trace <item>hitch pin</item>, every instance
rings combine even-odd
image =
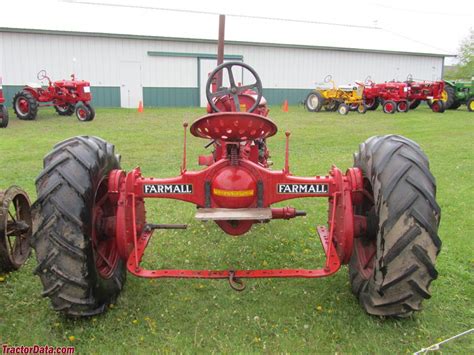
[[[229,270],[229,279],[228,279],[230,287],[236,291],[240,291],[239,292],[243,291],[246,287],[246,286],[240,278],[235,277],[235,271],[233,270]]]

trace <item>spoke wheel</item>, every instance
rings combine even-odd
[[[30,209],[30,202],[27,193],[14,185],[5,191],[0,192],[0,271],[10,271],[17,270],[27,259],[31,251],[29,243],[31,232],[32,221]]]

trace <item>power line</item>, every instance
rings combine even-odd
[[[197,10],[192,10],[158,7],[139,5],[131,5],[112,3],[97,2],[77,0],[62,0],[63,2],[79,4],[105,6],[123,8],[131,8],[147,10],[165,11],[172,12],[195,14],[216,15],[220,15],[223,13],[216,12]],[[242,18],[276,21],[315,24],[336,26],[353,28],[376,29],[381,29],[380,27],[348,24],[329,22],[306,20],[284,18],[260,16],[256,16],[239,14],[226,14],[227,17]]]

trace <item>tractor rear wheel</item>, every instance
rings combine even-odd
[[[428,159],[419,146],[414,142],[400,135],[374,136],[359,146],[359,152],[354,155],[354,166],[362,170],[364,178],[364,188],[367,193],[362,204],[356,207],[355,214],[367,216],[367,232],[362,236],[354,240],[354,247],[349,266],[350,279],[352,290],[365,310],[371,315],[405,317],[420,309],[423,300],[431,297],[429,287],[438,274],[435,268],[435,261],[441,247],[441,241],[437,234],[441,211],[435,199],[436,193],[436,182],[429,169]]]
[[[0,105],[0,128],[6,128],[8,125],[9,121],[8,110],[6,106],[4,105]]]
[[[375,98],[371,99],[366,99],[365,102],[367,109],[368,110],[373,111],[377,109],[380,104],[380,102],[378,98]]]
[[[397,110],[397,105],[394,101],[390,100],[386,100],[388,101],[384,101],[383,106],[383,112],[385,113],[394,114]]]
[[[54,107],[59,116],[70,116],[74,114],[75,110],[75,105],[70,104],[67,104],[63,105],[55,105]]]
[[[321,94],[317,91],[313,91],[308,94],[308,95],[305,101],[305,105],[306,109],[310,112],[319,112],[321,109],[323,105],[324,99]]]
[[[455,100],[455,90],[453,87],[446,84],[445,85],[444,89],[442,93],[442,98],[444,105],[445,109],[449,109],[454,104]]]
[[[21,120],[32,120],[36,119],[38,108],[38,103],[35,97],[28,91],[23,90],[14,95],[13,101],[13,109],[17,117]]]
[[[81,103],[80,103],[76,105],[76,107],[75,111],[77,119],[82,122],[91,121],[95,116],[95,112],[91,106],[87,104]]]
[[[68,139],[56,145],[53,151],[44,158],[44,169],[36,179],[37,199],[33,206],[34,232],[32,239],[32,245],[36,252],[37,264],[35,272],[40,278],[44,289],[42,295],[50,298],[54,309],[68,316],[88,316],[104,312],[108,304],[113,303],[123,288],[126,276],[125,263],[119,257],[115,241],[115,235],[108,235],[96,218],[113,217],[114,210],[112,203],[107,197],[108,176],[111,170],[120,168],[118,159],[114,152],[114,146],[99,138],[83,136]]]
[[[472,98],[468,99],[467,103],[466,103],[468,111],[473,112],[474,110],[474,97],[470,97]]]
[[[421,101],[419,100],[414,100],[410,102],[409,107],[410,110],[414,110],[415,109],[420,105]]]
[[[339,114],[343,115],[347,115],[349,113],[350,109],[351,108],[347,105],[343,103],[341,103],[338,108],[337,110]]]
[[[452,104],[448,109],[453,110],[458,109],[461,105],[462,103],[459,101],[455,100]]]

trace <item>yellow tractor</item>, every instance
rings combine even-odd
[[[341,86],[337,86],[333,80],[331,75],[327,75],[324,80],[325,84],[331,83],[332,87],[324,85],[319,86],[309,93],[305,101],[305,106],[308,111],[313,112],[319,112],[323,107],[325,111],[338,111],[339,114],[346,115],[350,111],[356,111],[362,114],[366,113],[367,109],[363,98],[364,84],[356,82],[354,85]]]

